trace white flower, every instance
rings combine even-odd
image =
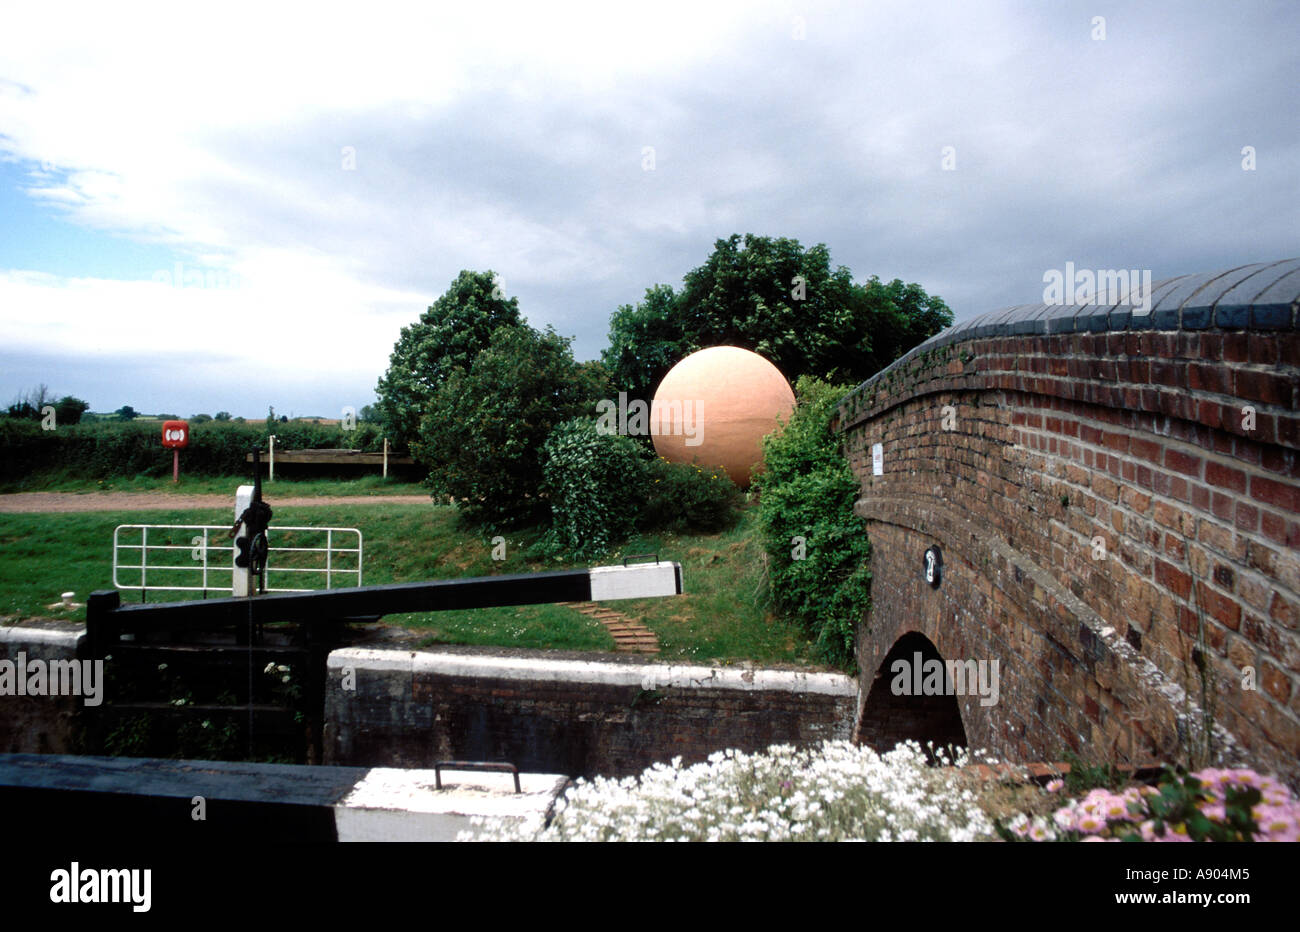
[[[784,744],[754,755],[732,750],[711,754],[707,761],[687,767],[678,759],[649,768],[637,778],[581,780],[554,809],[556,814],[549,827],[487,822],[478,838],[557,840],[705,839],[710,840],[966,840],[993,837],[993,828],[969,791],[954,781],[955,770],[930,769],[920,745],[903,745],[884,755],[841,741],[801,750]],[[957,766],[968,758],[958,753]]]

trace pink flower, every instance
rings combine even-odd
[[[1089,834],[1093,834],[1101,832],[1105,827],[1105,820],[1095,814],[1085,813],[1078,818],[1077,825],[1079,831]]]
[[[1261,833],[1270,835],[1283,834],[1296,831],[1297,821],[1294,813],[1287,807],[1263,805],[1257,805],[1252,811],[1252,815],[1259,826]]]
[[[1108,820],[1128,821],[1130,818],[1127,807],[1128,801],[1124,796],[1110,796],[1102,803],[1102,812]]]

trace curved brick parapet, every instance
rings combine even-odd
[[[837,425],[862,489],[857,508],[872,539],[873,608],[860,633],[859,656],[864,698],[892,646],[907,632],[923,633],[946,660],[999,660],[999,702],[987,706],[971,695],[957,698],[968,740],[1015,761],[1054,759],[1065,749],[1130,764],[1189,758],[1212,721],[1219,759],[1247,761],[1300,781],[1300,284],[1300,258],[1160,281],[1151,288],[1149,309],[1125,305],[1025,306],[987,313],[933,337],[841,400]],[[923,553],[940,546],[944,565],[938,589],[923,580]],[[860,736],[880,729],[866,706],[860,710]],[[872,447],[880,444],[882,472],[873,476]]]

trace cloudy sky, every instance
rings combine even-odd
[[[598,357],[613,309],[705,262],[716,239],[745,232],[823,243],[859,280],[903,278],[945,298],[959,318],[1041,298],[1046,269],[1150,268],[1155,278],[1300,255],[1300,3],[1284,2],[877,2],[497,4],[478,1],[451,6],[365,2],[283,8],[278,4],[6,5],[0,37],[0,402],[42,383],[107,411],[128,403],[145,412],[325,415],[371,402],[395,340],[464,268],[496,271],[531,323],[574,337],[578,359]]]

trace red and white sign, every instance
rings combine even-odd
[[[178,449],[186,448],[189,441],[189,426],[187,421],[179,420],[167,420],[162,423],[162,443],[165,448]]]

